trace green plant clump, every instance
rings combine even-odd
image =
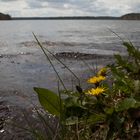
[[[40,103],[45,110],[59,119],[59,129],[58,127],[59,136],[56,136],[56,139],[73,140],[132,140],[140,138],[140,129],[139,125],[140,115],[140,57],[140,51],[134,47],[131,42],[124,42],[123,46],[127,48],[128,56],[115,55],[115,64],[107,66],[98,71],[96,75],[88,79],[87,81],[93,88],[84,90],[80,85],[76,86],[76,91],[69,91],[67,90],[61,91],[57,94],[47,89],[39,88],[35,87],[34,89],[38,96]],[[65,98],[61,98],[63,94],[65,94]],[[107,81],[110,79],[111,83]],[[42,47],[43,51],[45,49]]]

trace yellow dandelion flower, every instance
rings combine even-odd
[[[90,83],[91,83],[95,84],[100,82],[106,79],[106,77],[102,76],[96,76],[89,78],[87,82]]]
[[[100,69],[98,73],[96,74],[99,76],[105,76],[107,71],[107,68],[105,67],[101,69]]]
[[[87,91],[87,94],[93,95],[97,96],[96,95],[102,94],[105,90],[104,88],[98,87],[95,89],[93,88]]]

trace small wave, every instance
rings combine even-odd
[[[41,42],[43,44],[41,45],[50,46],[59,46],[60,47],[67,46],[71,47],[76,46],[97,46],[97,44],[95,43],[86,43],[72,42],[67,42],[63,41],[65,42],[61,41],[45,41]],[[19,44],[25,47],[31,47],[37,45],[37,42],[35,41],[25,41],[27,42],[22,42]]]
[[[20,55],[32,55],[34,53],[26,52],[21,52],[17,54],[0,54],[0,58],[11,58],[16,57]]]

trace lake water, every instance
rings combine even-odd
[[[110,31],[111,30],[118,34],[122,38],[126,40],[128,39],[132,41],[138,48],[140,45],[140,21],[103,20],[21,20],[17,21],[11,20],[13,21],[0,21],[0,80],[1,78],[0,87],[0,101],[3,100],[7,101],[11,104],[15,104],[19,106],[25,106],[25,104],[29,105],[27,101],[29,99],[37,101],[36,96],[33,92],[33,87],[45,87],[57,91],[57,79],[54,72],[51,67],[49,63],[46,61],[45,57],[37,45],[33,36],[32,32],[34,32],[38,38],[43,44],[46,47],[54,53],[63,52],[76,52],[94,54],[101,54],[108,55],[116,53],[124,53],[124,49],[121,41],[117,36]],[[91,72],[89,68],[84,62],[79,60],[73,59],[75,60],[63,59],[64,63],[79,77],[81,77],[81,79],[85,79],[90,76]],[[53,60],[53,62],[64,82],[71,88],[72,86],[72,81],[73,77],[69,73],[65,71],[65,68]],[[92,68],[95,66],[100,65],[100,66],[105,65],[108,61],[104,59],[99,59],[95,60],[89,60],[85,62]],[[85,85],[84,81],[82,85]]]
[[[32,32],[34,32],[42,42],[47,42],[48,47],[55,52],[68,51],[72,51],[88,53],[96,53],[111,54],[117,51],[121,52],[122,50],[121,44],[121,40],[115,35],[109,30],[111,30],[117,33],[121,38],[131,40],[137,47],[140,43],[140,21],[133,21],[111,20],[22,20],[16,21],[0,21],[0,54],[15,54],[23,52],[32,52],[36,51],[36,47],[29,47],[33,45],[33,41],[35,41],[34,36],[33,38]]]

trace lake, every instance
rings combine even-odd
[[[48,48],[51,45],[57,46],[51,49],[55,52],[64,51],[72,51],[88,53],[103,53],[109,54],[114,52],[111,51],[122,51],[121,42],[121,40],[114,34],[109,30],[111,30],[115,32],[121,37],[124,39],[128,39],[132,41],[135,45],[139,45],[140,41],[140,21],[133,21],[111,20],[22,20],[16,21],[18,20],[14,20],[12,21],[0,21],[0,53],[3,54],[15,54],[23,52],[27,52],[36,51],[35,47],[29,47],[31,46],[33,41],[35,41],[34,36],[33,38],[32,32],[33,32],[37,35],[40,40],[44,42],[47,41],[49,45],[48,44]],[[26,47],[24,45],[25,42],[26,46]],[[29,46],[28,48],[27,46],[28,44]]]
[[[0,100],[4,100],[16,105],[21,106],[26,104],[28,105],[27,99],[36,100],[36,95],[32,93],[34,93],[33,88],[34,86],[45,87],[57,91],[57,78],[49,63],[47,62],[45,57],[40,49],[37,45],[32,33],[33,31],[38,38],[43,44],[47,48],[54,53],[67,52],[76,52],[90,54],[107,55],[112,55],[115,53],[125,53],[125,50],[122,46],[122,42],[113,32],[117,34],[125,40],[129,40],[133,43],[138,47],[140,46],[140,21],[104,20],[12,20],[10,21],[0,21],[0,77],[1,81],[0,86]],[[64,63],[80,77],[84,80],[93,74],[89,69],[89,67],[94,68],[98,65],[100,67],[110,62],[110,60],[105,59],[87,60],[85,65],[82,60],[70,59],[64,58],[66,59],[62,59]],[[64,81],[68,86],[68,88],[73,88],[72,81],[74,78],[66,71],[64,67],[59,64],[53,58],[53,62],[60,75],[63,77]],[[86,64],[90,64],[88,66]]]

